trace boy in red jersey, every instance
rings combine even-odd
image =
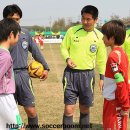
[[[43,50],[44,46],[43,48],[44,44],[44,37],[40,34],[38,38],[40,45],[41,50]]]
[[[105,75],[103,93],[104,98],[103,115],[103,124],[104,130],[114,130],[115,123],[116,125],[116,130],[127,130],[127,122],[129,105],[129,101],[128,90],[129,92],[128,83],[128,58],[126,54],[121,47],[125,39],[126,33],[124,24],[121,21],[113,20],[103,25],[102,30],[102,32],[104,35],[103,39],[105,44],[108,48],[109,45],[111,47],[111,51],[108,58],[106,66],[106,70]]]

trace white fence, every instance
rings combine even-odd
[[[44,39],[44,43],[62,43],[62,39]]]

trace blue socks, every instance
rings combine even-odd
[[[89,130],[90,126],[89,121],[89,116],[90,118],[89,113],[87,114],[80,113],[80,119],[79,123],[81,128],[81,130]]]
[[[71,125],[73,125],[73,116],[68,116],[64,115],[63,118],[63,126],[64,124],[63,130],[71,130]],[[66,127],[69,126],[70,126],[70,128]]]
[[[34,117],[36,118],[32,118],[28,117],[28,125],[30,126],[30,130],[37,130],[38,126],[38,116]]]

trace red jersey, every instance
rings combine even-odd
[[[128,83],[128,58],[126,54],[121,47],[115,47],[111,52],[109,55],[106,66],[106,70],[105,74],[104,85],[103,95],[105,99],[110,100],[116,100],[118,105],[124,110],[128,110],[129,106],[129,101],[128,90],[129,92]],[[117,73],[122,75],[123,76],[123,80],[119,82],[117,82],[115,81],[119,79],[115,79],[115,74],[117,74]]]
[[[43,39],[40,35],[38,38],[40,45],[43,45],[44,43],[44,37]]]

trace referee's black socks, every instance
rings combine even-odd
[[[90,126],[89,119],[90,115],[89,117],[89,113],[86,114],[80,113],[80,121],[79,122],[81,130],[89,130]]]
[[[63,118],[63,130],[71,130],[73,123],[73,116],[68,116],[64,115]]]
[[[38,130],[38,116],[37,116],[33,118],[28,117],[28,125],[30,126],[30,130]]]

